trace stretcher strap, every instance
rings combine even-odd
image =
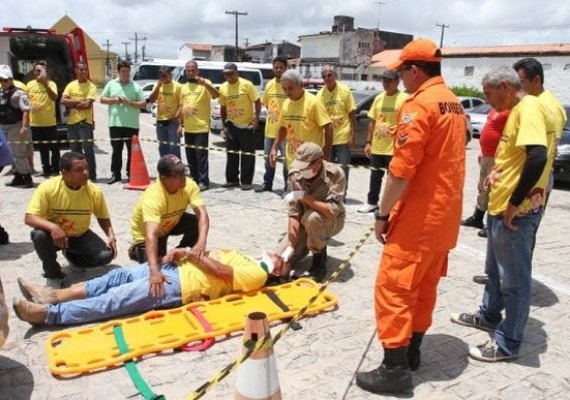
[[[124,364],[129,376],[137,389],[145,400],[165,400],[165,396],[155,394],[146,383],[138,371],[135,362],[131,360],[127,360]],[[120,352],[122,354],[128,353],[129,351],[127,344],[124,337],[121,325],[114,325],[113,330],[114,336]]]
[[[211,337],[213,338],[208,338],[204,340],[200,343],[191,345],[189,344],[183,345],[180,350],[187,351],[204,351],[210,348],[215,342],[215,337]],[[212,328],[211,324],[207,321],[203,315],[199,310],[194,308],[190,308],[189,311],[193,312],[192,313],[200,323],[204,329],[205,332],[211,332]]]
[[[279,307],[282,311],[287,312],[291,311],[289,307],[282,301],[274,291],[268,291],[265,293],[271,301]],[[294,322],[291,324],[291,328],[295,331],[302,329],[302,327],[299,322]],[[286,322],[290,321],[290,317],[289,319],[284,319],[285,323]]]

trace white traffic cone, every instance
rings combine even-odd
[[[273,353],[273,349],[269,348],[254,352],[240,367],[237,372],[235,400],[282,400],[275,357]],[[266,315],[260,312],[254,312],[249,314],[246,320],[244,332],[244,352],[254,346],[258,340],[264,337],[269,331],[269,324]]]

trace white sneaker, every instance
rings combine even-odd
[[[377,205],[365,204],[364,206],[360,207],[357,211],[360,213],[369,213],[374,211],[378,209],[378,207]]]

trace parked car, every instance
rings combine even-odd
[[[356,119],[356,129],[354,145],[351,149],[351,157],[358,158],[365,157],[364,150],[365,144],[367,137],[368,125],[369,123],[368,112],[375,98],[380,92],[367,90],[353,90],[352,92],[356,105],[356,109],[355,113]]]
[[[555,182],[563,182],[567,183],[570,182],[570,118],[566,123],[557,146],[557,153],[554,162],[554,170],[553,174]],[[570,116],[570,105],[565,105],[566,114]]]
[[[491,105],[484,103],[477,106],[470,110],[465,110],[468,116],[473,130],[471,135],[476,138],[480,137],[481,132],[487,120],[487,116],[491,109]]]
[[[477,97],[472,97],[458,96],[458,98],[463,107],[465,111],[468,111],[475,107],[485,103],[486,102],[482,99]]]

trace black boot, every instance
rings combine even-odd
[[[474,227],[479,229],[483,229],[484,227],[483,218],[485,214],[485,211],[482,211],[477,208],[475,208],[473,215],[469,217],[462,221],[461,225],[469,227]]]
[[[5,186],[12,187],[19,187],[23,185],[23,183],[24,183],[22,174],[15,172],[12,181],[5,183]]]
[[[414,332],[408,349],[408,353],[407,357],[411,371],[415,371],[419,368],[421,355],[420,348],[425,333],[421,332]]]
[[[22,177],[22,183],[21,187],[24,188],[33,188],[34,186],[34,185],[31,174],[23,174]]]
[[[0,245],[8,244],[9,242],[9,236],[6,230],[0,225]]]
[[[383,362],[378,368],[367,372],[359,372],[356,376],[356,384],[361,388],[367,391],[378,394],[405,394],[409,395],[413,394],[413,385],[411,372],[408,363],[408,347],[401,347],[394,349],[384,349],[385,354]]]
[[[313,253],[312,259],[312,263],[311,267],[309,271],[309,276],[315,280],[315,282],[321,283],[324,279],[327,273],[326,265],[327,257],[327,250],[326,246],[318,253]]]

